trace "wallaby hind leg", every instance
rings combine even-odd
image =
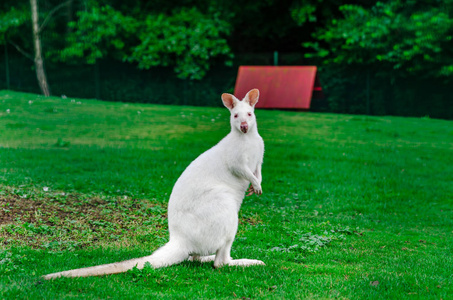
[[[217,268],[225,265],[234,266],[244,266],[261,265],[265,265],[265,263],[259,260],[249,259],[239,259],[233,260],[230,255],[233,240],[226,242],[225,246],[217,251],[214,263],[214,267]]]
[[[150,256],[148,260],[144,262],[142,266],[137,266],[138,268],[142,268],[146,262],[149,262],[153,268],[157,268],[166,267],[171,265],[180,263],[185,260],[189,257],[189,252],[178,243],[170,240],[167,244],[158,249]]]

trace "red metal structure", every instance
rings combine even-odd
[[[317,66],[240,66],[236,82],[234,94],[241,100],[249,90],[257,87],[260,91],[259,101],[256,106],[258,108],[271,108],[284,109],[309,110],[314,93],[322,97],[322,90],[317,75]]]

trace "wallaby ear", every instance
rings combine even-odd
[[[224,106],[231,110],[232,109],[234,108],[235,104],[235,100],[233,95],[227,93],[223,93],[221,96]]]
[[[247,93],[245,97],[245,101],[246,101],[252,106],[256,106],[254,105],[258,102],[259,94],[259,90],[257,89],[252,89]]]

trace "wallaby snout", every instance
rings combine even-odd
[[[246,122],[241,122],[240,129],[243,133],[247,133],[248,129],[248,123]]]

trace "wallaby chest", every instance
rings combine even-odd
[[[247,165],[250,169],[254,170],[258,164],[262,163],[264,151],[264,144],[262,138],[258,135],[254,136],[245,138],[233,138],[227,142],[227,154],[231,159],[228,161],[233,165]]]

